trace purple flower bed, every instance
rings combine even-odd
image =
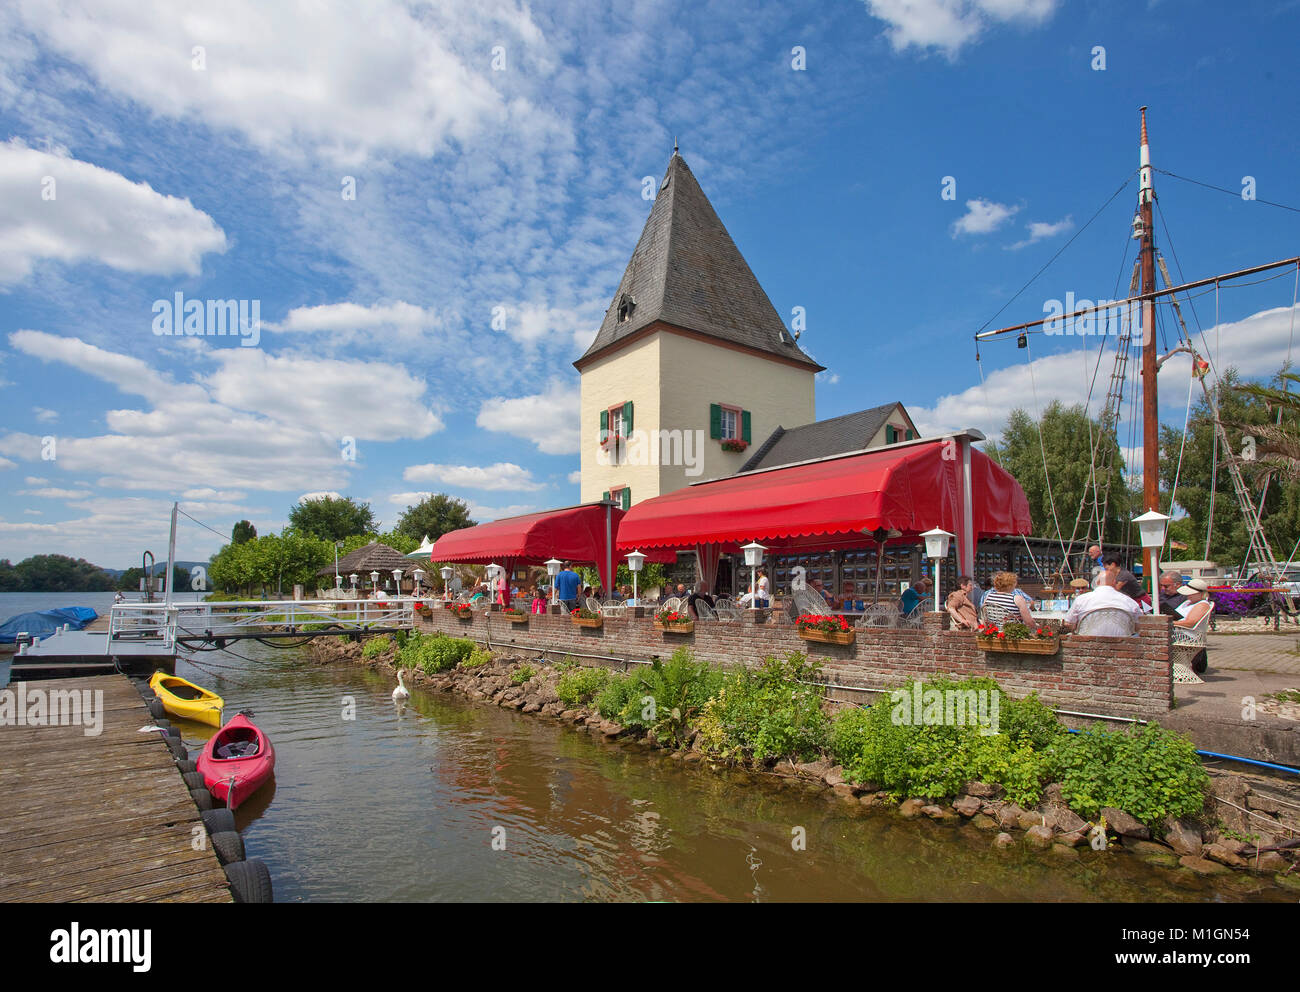
[[[1246,590],[1272,588],[1268,583],[1255,581],[1244,583],[1235,589],[1220,588],[1211,588],[1210,598],[1215,604],[1216,616],[1227,614],[1242,617],[1265,604],[1269,594],[1260,592],[1253,593]]]

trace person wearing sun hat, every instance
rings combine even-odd
[[[1181,618],[1172,622],[1173,626],[1187,628],[1194,627],[1210,610],[1208,582],[1196,577],[1177,589],[1177,593],[1185,597],[1184,601],[1178,608]]]

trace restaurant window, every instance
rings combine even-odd
[[[747,445],[751,440],[751,411],[724,404],[710,404],[710,434],[711,438],[723,441],[743,442]]]

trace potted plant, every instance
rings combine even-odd
[[[654,621],[655,628],[666,633],[677,633],[684,634],[693,632],[695,624],[693,619],[689,614],[673,610],[664,610],[655,615]]]
[[[801,615],[795,620],[799,635],[803,640],[846,645],[854,643],[856,631],[842,616],[812,615]]]
[[[584,607],[579,607],[571,611],[573,626],[598,628],[602,626],[604,617],[601,613],[587,609]]]
[[[991,652],[1054,655],[1060,651],[1060,636],[1058,630],[1050,627],[1032,627],[1020,622],[1008,622],[1000,629],[994,624],[984,624],[977,629],[976,638],[981,649]]]
[[[453,616],[463,620],[472,620],[473,614],[472,605],[467,603],[453,603],[449,605],[449,609]]]
[[[527,623],[529,619],[529,614],[522,610],[512,606],[508,606],[501,611],[509,620],[513,624]]]
[[[729,438],[721,441],[721,446],[724,451],[735,452],[743,452],[747,449],[749,442],[738,438]]]

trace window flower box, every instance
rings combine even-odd
[[[1032,628],[1022,623],[1010,622],[1000,629],[994,624],[981,625],[976,632],[977,645],[984,651],[998,653],[1013,653],[1043,655],[1054,655],[1059,652],[1061,644],[1059,633],[1051,628]]]
[[[855,643],[856,631],[842,616],[802,615],[795,620],[800,638],[808,641],[846,645]]]
[[[673,610],[665,610],[656,615],[654,622],[655,629],[664,633],[687,634],[694,632],[695,623],[689,614]]]
[[[750,443],[740,438],[729,438],[721,440],[721,448],[725,451],[740,453],[745,451]]]
[[[602,614],[581,607],[575,609],[571,612],[572,624],[577,627],[583,627],[598,628],[602,627],[604,618]]]
[[[453,603],[448,607],[452,615],[462,620],[472,620],[473,616],[473,610],[471,604],[463,603]]]
[[[530,618],[528,613],[513,607],[507,607],[501,611],[506,618],[513,624],[526,624]]]

